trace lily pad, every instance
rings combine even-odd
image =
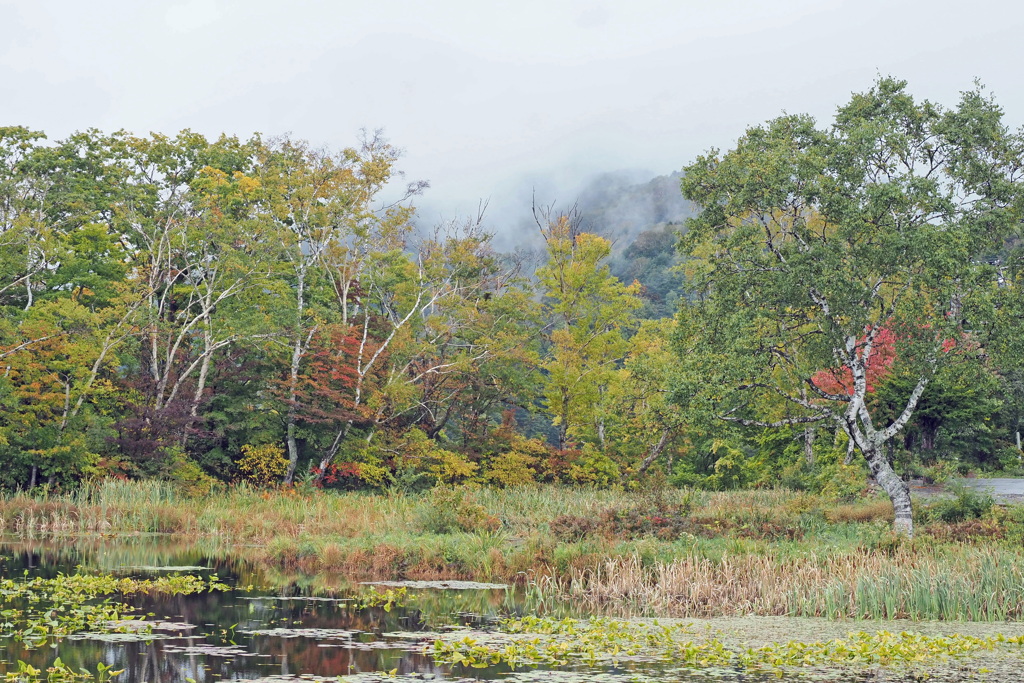
[[[334,683],[339,680],[339,677],[328,677],[309,675],[305,674],[300,676],[296,675],[276,675],[268,676],[252,679],[245,679],[245,683],[308,683],[312,681],[319,683]]]
[[[193,645],[168,645],[164,647],[164,653],[174,653],[188,655],[202,655],[224,657],[232,658],[242,656],[257,656],[257,653],[250,652],[241,646],[236,645],[230,646],[221,646],[202,643]]]
[[[153,630],[177,632],[186,631],[196,628],[196,625],[183,622],[153,621],[149,621],[137,619],[126,619],[123,620],[107,622],[107,626],[113,629],[123,630],[129,632],[139,632],[149,629]]]
[[[275,627],[277,628],[263,629],[243,630],[239,632],[246,634],[286,638],[297,638],[301,637],[323,639],[350,639],[354,636],[359,634],[360,631],[338,629],[320,628],[297,628]]]
[[[396,641],[386,641],[382,640],[370,641],[361,641],[356,640],[348,642],[342,641],[321,642],[316,645],[322,648],[336,648],[361,651],[386,650],[400,650],[412,652],[418,652],[422,651],[422,647],[420,643],[415,643]]]
[[[307,602],[322,602],[337,603],[352,602],[353,598],[338,598],[310,596],[240,596],[239,600],[258,601],[284,601]]]
[[[388,581],[362,582],[362,585],[372,585],[390,587],[404,587],[414,589],[463,590],[508,590],[508,584],[485,583],[470,581],[455,580],[425,581],[404,580],[406,581]]]
[[[119,569],[138,571],[149,571],[153,572],[162,571],[181,571],[183,572],[208,570],[212,567],[204,566],[178,565],[159,566],[147,565],[140,565],[138,566],[123,566]]]
[[[147,642],[157,640],[166,640],[180,637],[176,635],[146,632],[115,632],[111,633],[103,632],[83,632],[72,634],[66,637],[69,640],[85,640],[114,643]]]

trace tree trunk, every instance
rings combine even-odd
[[[848,466],[852,464],[855,454],[856,444],[852,436],[848,441],[847,447],[847,451],[846,455],[844,459],[844,465]]]
[[[286,486],[293,483],[298,460],[298,449],[296,440],[297,400],[297,387],[299,370],[304,350],[302,339],[302,329],[305,304],[305,265],[300,263],[297,274],[297,291],[296,295],[297,313],[293,350],[290,367],[287,421],[286,428],[286,438],[289,461],[283,482]],[[311,330],[306,342],[313,337]]]
[[[567,427],[564,421],[558,425],[558,440],[557,444],[558,446],[558,450],[563,451],[567,448],[568,443],[567,432]]]
[[[298,460],[298,449],[296,440],[297,398],[297,381],[299,365],[301,358],[301,340],[296,339],[291,363],[289,379],[289,402],[287,414],[286,433],[286,440],[289,460],[283,483],[287,485],[293,483]]]
[[[642,476],[662,452],[668,440],[671,431],[667,428],[663,430],[657,443],[653,444],[649,450],[647,455],[641,465],[636,472],[636,476]],[[627,477],[623,477],[624,482]]]
[[[934,451],[935,445],[939,424],[937,420],[927,419],[920,420],[921,426],[921,451]]]
[[[179,444],[183,452],[188,444],[189,435],[197,420],[199,408],[202,401],[206,383],[208,379],[212,356],[213,352],[210,350],[211,340],[208,334],[205,336],[206,346],[195,391],[192,398],[188,419],[186,421],[180,437]]]
[[[804,452],[806,464],[809,466],[813,466],[815,461],[813,446],[815,440],[816,432],[814,425],[807,425],[804,430]]]
[[[872,475],[889,497],[893,505],[894,511],[894,531],[909,538],[913,536],[912,506],[909,489],[906,483],[897,475],[884,455],[880,446],[875,445],[868,448],[864,455]]]

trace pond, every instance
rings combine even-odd
[[[9,581],[0,598],[7,625],[0,643],[0,674],[15,678],[21,664],[22,680],[71,681],[62,672],[117,670],[116,683],[208,683],[224,680],[371,682],[389,680],[492,680],[568,683],[579,681],[819,681],[1018,680],[1024,654],[1024,626],[1010,624],[834,622],[799,618],[635,619],[577,613],[573,605],[552,602],[522,589],[450,581],[369,586],[338,576],[278,575],[252,566],[239,549],[181,543],[160,535],[116,539],[93,538],[26,543],[0,540],[0,577]],[[119,619],[94,620],[62,637],[13,635],[19,629],[11,624],[34,610],[40,619],[57,625],[65,608],[38,602],[53,599],[53,586],[79,574],[147,580],[124,592],[75,598],[92,605],[109,604],[124,612]],[[176,592],[152,588],[169,577],[200,577],[199,590]],[[37,579],[58,583],[36,583],[36,597],[12,588]],[[34,679],[26,673],[26,665],[40,670]],[[58,658],[63,668],[46,673]]]

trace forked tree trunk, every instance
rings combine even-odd
[[[894,511],[894,532],[909,538],[913,536],[912,504],[908,485],[897,475],[880,447],[876,445],[867,449],[864,454],[872,475],[889,497],[893,505]]]

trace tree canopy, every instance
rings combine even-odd
[[[676,396],[691,409],[744,425],[779,426],[824,422],[838,426],[865,458],[872,473],[894,502],[897,530],[912,533],[910,500],[905,483],[894,473],[882,446],[907,426],[928,383],[941,366],[977,358],[977,337],[991,317],[991,296],[997,283],[995,269],[982,258],[1017,228],[1021,215],[1024,138],[1003,126],[1001,108],[978,88],[964,93],[954,108],[914,100],[903,81],[880,77],[872,89],[839,108],[833,124],[821,129],[809,115],[787,115],[748,130],[729,153],[712,150],[685,169],[682,192],[703,210],[689,222],[684,244],[695,302],[683,310],[677,348],[687,370]],[[881,420],[868,401],[871,370],[879,353],[894,353],[890,371],[913,377],[894,417]],[[850,379],[841,388],[815,380],[824,371],[844,372]]]

